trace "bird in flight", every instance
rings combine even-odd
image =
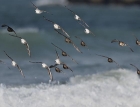
[[[137,74],[140,75],[140,71],[135,65],[131,64],[129,64],[137,69]]]
[[[83,21],[84,20],[80,18],[76,13],[65,6],[65,8],[69,10],[70,12],[74,14],[75,21],[76,20],[83,22],[87,27],[89,27],[88,24]]]
[[[106,56],[96,54],[96,55],[107,58],[109,63],[115,62],[119,67],[119,64],[111,58]]]
[[[0,27],[7,27],[7,31],[9,32],[13,32],[17,35],[15,31],[13,30],[14,29],[9,26],[5,24],[4,24]]]
[[[111,43],[118,42],[120,46],[123,46],[121,47],[125,46],[129,47],[129,49],[133,52],[134,52],[131,47],[127,44],[123,42],[116,39],[115,39],[111,41]]]
[[[31,53],[29,47],[29,46],[26,40],[21,37],[16,35],[17,36],[9,34],[11,36],[16,37],[20,39],[21,39],[21,43],[26,46],[27,52],[28,50],[28,54],[31,58]]]
[[[67,56],[71,58],[71,60],[78,64],[74,59],[63,50],[54,44],[52,42],[51,44],[57,48],[62,51],[62,56]]]
[[[31,63],[37,63],[42,65],[42,68],[44,68],[48,70],[48,73],[50,77],[50,80],[53,81],[53,77],[49,66],[46,64],[42,62],[36,62],[28,61]]]
[[[69,39],[70,37],[66,31],[64,29],[54,22],[48,19],[43,16],[44,19],[52,23],[54,27],[54,29],[59,30],[61,30]]]
[[[4,51],[4,52],[8,58],[10,58],[12,62],[12,66],[17,67],[23,77],[25,78],[25,77],[23,73],[23,72],[17,63]]]

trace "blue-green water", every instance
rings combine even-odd
[[[22,104],[24,106],[34,107],[40,105],[43,107],[47,105],[51,107],[57,106],[62,107],[78,106],[79,107],[91,106],[100,107],[106,103],[106,107],[111,107],[112,105],[118,107],[138,107],[139,100],[138,102],[139,93],[137,93],[140,89],[139,82],[140,82],[134,67],[130,66],[130,62],[139,68],[140,59],[139,59],[140,47],[135,44],[135,39],[134,35],[140,40],[140,8],[137,6],[117,6],[111,5],[107,6],[85,5],[66,5],[75,12],[90,26],[89,29],[97,36],[90,35],[86,35],[83,28],[74,18],[73,14],[67,10],[64,6],[56,5],[49,5],[39,6],[40,9],[49,11],[52,15],[44,13],[39,15],[35,14],[34,8],[30,2],[31,1],[13,0],[13,4],[7,0],[1,0],[0,7],[0,24],[6,24],[13,28],[17,33],[18,35],[27,40],[31,51],[31,58],[28,56],[26,48],[20,43],[20,39],[9,36],[9,34],[15,34],[7,32],[6,28],[0,28],[0,52],[1,56],[0,59],[8,65],[0,64],[1,71],[0,72],[0,84],[1,82],[0,92],[2,107],[7,107],[12,106],[16,107]],[[70,70],[64,70],[61,65],[58,67],[65,73],[56,73],[54,69],[51,69],[54,79],[53,84],[61,83],[60,84],[54,85],[49,84],[49,78],[47,70],[43,69],[40,64],[33,64],[28,61],[38,61],[44,62],[48,65],[54,64],[56,59],[55,48],[51,44],[51,42],[58,46],[67,52],[70,56],[76,60],[79,64],[74,63],[69,57],[63,57],[60,50],[57,49],[62,62],[65,62],[74,72],[75,78]],[[76,51],[74,47],[70,44],[65,43],[63,36],[56,33],[51,23],[43,19],[43,16],[55,22],[65,29],[65,30],[71,37],[73,41],[83,53],[82,54]],[[3,49],[19,64],[25,75],[25,78],[23,78],[17,68],[12,67],[10,59],[4,54]],[[116,43],[110,43],[114,38],[128,43],[134,51],[132,53],[128,47],[121,47]],[[121,66],[119,67],[114,63],[108,63],[107,59],[96,55],[98,54],[110,57],[116,61]],[[89,48],[89,52],[87,48],[81,46],[79,39],[76,39],[75,36],[82,38]],[[12,95],[16,93],[16,97]],[[118,100],[121,96],[122,100]],[[127,104],[128,100],[131,104]],[[12,68],[9,71],[8,67]],[[36,93],[39,95],[35,97]],[[87,100],[83,99],[85,96]],[[72,104],[68,101],[71,100]]]

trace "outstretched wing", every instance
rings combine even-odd
[[[56,54],[58,59],[59,59],[59,56],[56,50],[55,48],[55,50]]]
[[[95,54],[102,57],[109,58],[109,57],[101,55]]]
[[[134,52],[132,48],[127,44],[125,45],[128,46],[131,51]]]
[[[16,35],[17,36],[9,34],[11,36],[16,37],[22,39],[21,37]]]
[[[111,41],[111,43],[115,42],[119,42],[119,40],[115,39]]]
[[[53,81],[53,78],[50,68],[46,68],[48,71],[48,73],[50,77],[51,81]]]
[[[24,74],[23,73],[23,72],[19,66],[18,64],[17,67],[19,70],[22,76],[25,78]]]
[[[75,15],[76,15],[76,13],[65,6],[65,8]]]
[[[43,63],[41,62],[36,62],[28,61],[31,63]]]
[[[74,47],[78,52],[82,53],[78,47],[72,42],[72,43]]]
[[[4,52],[13,62],[13,59],[4,51]]]
[[[130,65],[134,67],[138,70],[139,70],[135,65],[131,64]]]
[[[71,59],[73,61],[78,64],[71,56],[67,54],[67,57],[68,55]]]
[[[84,20],[80,18],[81,20],[79,21],[81,21],[88,27],[90,26],[85,22],[84,21]]]
[[[8,25],[4,24],[0,27],[10,27]]]
[[[50,43],[53,45],[57,48],[61,50],[62,52],[63,50],[62,49],[55,45],[56,44]]]
[[[70,37],[66,31],[62,28],[60,27],[62,31],[66,36],[70,38]]]
[[[65,37],[66,39],[67,37],[67,36],[59,32],[58,30],[54,29],[57,33]]]
[[[28,54],[31,58],[31,54],[28,43],[24,44],[26,45],[26,48],[28,52]]]
[[[43,17],[44,19],[54,24],[56,24],[54,22],[44,17],[46,16],[43,16]]]
[[[120,66],[117,62],[113,60],[113,62],[115,62],[118,66],[119,68]]]
[[[54,64],[56,65],[50,65],[49,68],[52,68],[57,66],[59,64]]]
[[[36,6],[34,5],[36,4],[34,4],[30,1],[35,8],[39,8]]]

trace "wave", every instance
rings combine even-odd
[[[34,3],[38,6],[51,5],[66,5],[68,3],[67,0],[38,0]]]
[[[140,101],[139,103],[140,89],[140,84],[139,86],[140,81],[135,72],[129,70],[123,69],[119,69],[117,70],[112,70],[104,73],[100,73],[91,75],[81,76],[72,77],[68,83],[66,84],[60,84],[56,85],[46,84],[43,83],[38,85],[23,86],[17,87],[9,87],[2,84],[1,83],[0,90],[0,97],[1,107],[27,107],[25,106],[32,107],[37,107],[39,106],[44,107],[48,106],[49,107],[56,107],[54,106],[61,107],[69,107],[73,106],[80,107],[110,107],[139,107]]]

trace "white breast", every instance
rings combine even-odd
[[[89,29],[85,29],[85,33],[88,34],[90,33]]]
[[[41,14],[43,12],[37,8],[36,11],[35,9],[36,14]]]
[[[76,15],[73,17],[77,20],[80,20],[80,17],[77,15]]]
[[[120,42],[119,45],[122,46],[126,46],[126,44],[122,42]]]
[[[54,28],[56,29],[60,29],[60,26],[58,24],[54,24]]]
[[[42,63],[42,67],[45,68],[49,67],[44,63]]]
[[[26,44],[27,43],[25,39],[21,39],[21,43],[24,44]]]
[[[15,61],[12,61],[12,66],[16,67],[15,66],[17,65]]]
[[[56,64],[61,64],[60,60],[58,59],[55,60]]]

